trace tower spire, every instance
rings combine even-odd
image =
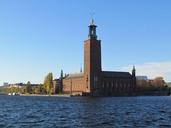
[[[63,76],[63,70],[61,68],[61,72],[60,77],[62,80]]]
[[[80,72],[81,74],[82,72],[82,67],[81,65]]]
[[[132,75],[133,76],[135,77],[136,75],[136,70],[134,65],[133,64]]]
[[[96,27],[97,27],[94,23],[94,19],[92,18],[89,26],[87,27],[89,27],[89,31],[88,38],[91,39],[97,39],[96,31]]]
[[[63,91],[63,70],[61,68],[60,81],[60,85],[59,90],[61,94]]]
[[[94,19],[92,17],[90,24],[90,25],[94,25]]]

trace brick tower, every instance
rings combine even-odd
[[[84,72],[85,88],[85,92],[92,94],[97,94],[100,88],[101,82],[101,41],[99,40],[97,40],[96,29],[97,26],[94,23],[93,18],[92,20],[89,26],[88,25],[89,29],[88,40],[85,40],[84,43]]]

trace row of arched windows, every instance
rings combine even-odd
[[[102,88],[104,91],[111,92],[122,91],[126,92],[124,91],[128,91],[132,90],[133,87],[131,82],[129,81],[120,81],[122,82],[118,81],[114,81],[106,82],[104,81],[102,84]]]

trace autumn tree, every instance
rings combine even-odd
[[[164,87],[165,86],[165,82],[163,78],[164,77],[156,77],[153,81],[153,85],[159,87]]]
[[[53,74],[51,73],[47,73],[49,74],[45,77],[44,82],[44,88],[47,94],[52,94],[53,92]]]

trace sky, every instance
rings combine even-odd
[[[110,0],[0,0],[0,86],[5,82],[11,83],[32,81],[30,83],[42,83],[47,73],[52,72],[54,79],[58,77],[62,68],[65,73],[74,73],[79,72],[81,67],[83,67],[83,41],[88,38],[88,27],[92,16],[97,26],[97,37],[101,40],[102,54],[102,70],[123,71],[131,71],[134,64],[138,75],[146,75],[150,78],[153,78],[157,76],[163,76],[166,81],[171,81],[171,1],[169,0]]]

